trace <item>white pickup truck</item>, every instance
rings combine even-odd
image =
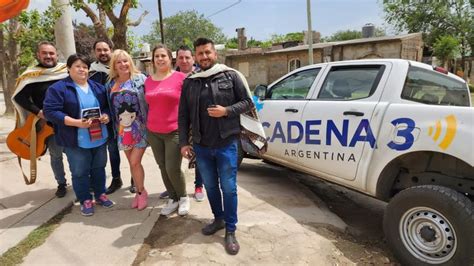
[[[268,150],[263,159],[319,177],[388,202],[384,220],[384,231],[389,244],[398,259],[405,265],[441,264],[456,265],[474,265],[474,144],[474,113],[467,84],[460,78],[441,69],[417,62],[397,59],[375,59],[369,60],[345,61],[317,64],[300,68],[286,75],[268,86],[258,85],[254,92],[254,100],[269,143]]]

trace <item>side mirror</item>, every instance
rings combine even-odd
[[[266,93],[267,95],[267,86],[265,85],[258,85],[255,87],[254,94],[254,95],[258,97],[261,100],[265,99]]]

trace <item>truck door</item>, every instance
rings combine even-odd
[[[278,161],[284,161],[296,163],[298,157],[290,155],[284,153],[297,148],[298,144],[295,140],[300,132],[296,132],[297,128],[292,126],[300,121],[304,107],[308,101],[313,84],[321,68],[310,68],[296,72],[284,78],[269,88],[266,97],[257,104],[258,113],[270,144],[264,157],[271,160]]]
[[[339,65],[335,64],[328,69],[324,78],[318,84],[319,90],[315,90],[315,93],[305,107],[301,121],[304,125],[305,131],[305,139],[298,144],[299,164],[308,171],[318,174],[328,175],[337,178],[351,180],[355,179],[358,165],[362,158],[363,148],[374,149],[376,145],[376,138],[371,123],[372,114],[380,98],[382,88],[377,89],[386,67],[384,64],[351,64]]]

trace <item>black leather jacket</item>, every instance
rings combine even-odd
[[[193,128],[192,137],[193,143],[200,143],[201,138],[199,120],[199,100],[201,88],[209,78],[213,98],[212,103],[226,107],[228,116],[219,118],[218,123],[220,136],[224,139],[232,135],[240,134],[240,114],[247,112],[254,105],[251,99],[248,95],[242,81],[236,72],[232,71],[225,71],[206,78],[187,78],[184,82],[180,100],[178,120],[179,137],[180,147],[189,145],[189,135],[190,127]]]

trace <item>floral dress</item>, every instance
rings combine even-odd
[[[148,144],[146,140],[146,115],[144,107],[146,104],[143,100],[143,86],[135,86],[131,79],[123,83],[110,82],[110,95],[111,110],[114,117],[115,130],[117,137],[118,146],[120,150],[128,150],[134,147],[141,148],[146,148]]]

